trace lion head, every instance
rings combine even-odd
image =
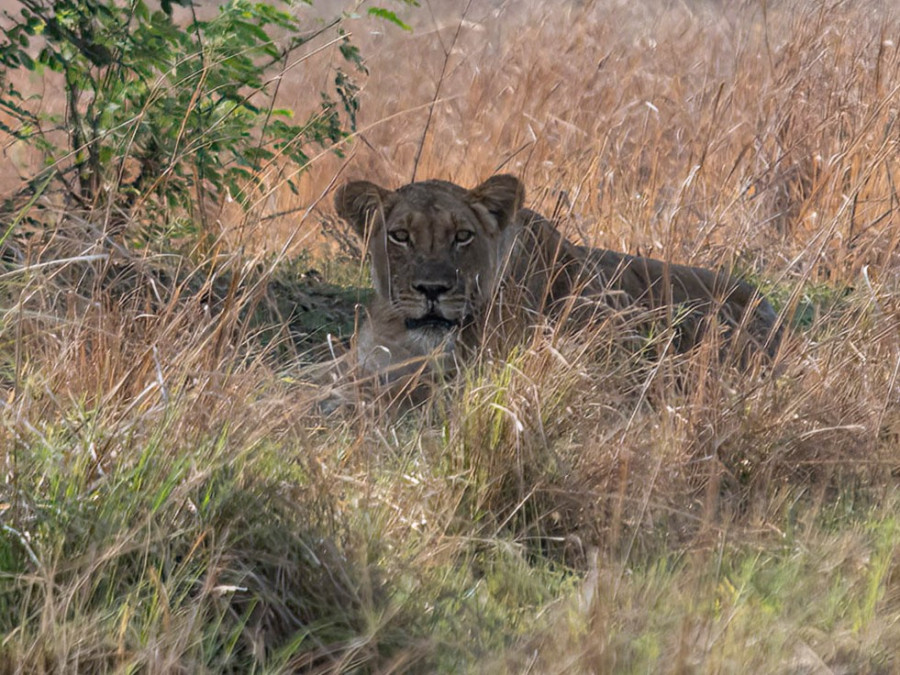
[[[524,201],[524,188],[518,179],[509,175],[497,175],[470,190],[445,181],[434,180],[412,183],[392,191],[366,181],[351,182],[338,189],[334,200],[338,214],[351,225],[365,244],[370,259],[376,302],[372,311],[389,317],[399,324],[412,342],[421,343],[423,352],[437,347],[447,335],[473,323],[477,319],[494,290],[504,253],[504,233]]]

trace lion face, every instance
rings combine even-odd
[[[409,184],[393,192],[366,181],[350,182],[336,192],[335,203],[339,215],[350,223],[365,243],[370,260],[378,310],[390,313],[402,322],[413,338],[425,344],[437,344],[446,336],[476,319],[493,292],[503,255],[503,232],[523,203],[523,186],[513,176],[501,175],[489,179],[474,189],[468,190],[448,182],[433,180]]]

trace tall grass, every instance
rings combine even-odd
[[[211,246],[185,254],[86,245],[104,215],[60,209],[53,229],[16,240],[16,259],[5,258],[0,349],[3,483],[0,516],[0,672],[894,672],[900,638],[897,500],[900,430],[897,280],[898,18],[889,3],[750,2],[655,4],[594,3],[476,3],[411,13],[414,34],[365,34],[368,24],[350,21],[371,71],[348,159],[316,159],[296,196],[279,192],[250,216],[224,214]],[[791,327],[772,369],[738,371],[720,363],[713,339],[686,356],[666,353],[667,333],[645,337],[641,354],[623,343],[622,326],[609,322],[584,331],[551,324],[529,325],[511,341],[497,339],[420,409],[390,415],[298,359],[284,332],[260,322],[275,287],[305,298],[308,287],[280,276],[296,246],[337,246],[315,226],[336,227],[324,196],[332,183],[357,175],[393,187],[409,180],[415,174],[473,184],[498,169],[519,173],[529,187],[529,205],[557,215],[573,240],[698,264],[734,266],[767,289]],[[313,260],[331,281],[359,279],[358,265]],[[298,98],[321,74],[312,67],[283,83],[282,95]]]

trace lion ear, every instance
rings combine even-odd
[[[469,193],[471,199],[482,205],[496,218],[498,225],[501,230],[512,220],[518,210],[524,205],[524,186],[515,176],[503,174],[491,177],[473,189]]]
[[[335,193],[334,202],[336,210],[339,216],[350,224],[361,238],[365,240],[369,234],[368,230],[372,225],[380,210],[382,210],[391,192],[382,188],[375,184],[367,181],[354,181],[342,185]]]

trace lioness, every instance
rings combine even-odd
[[[477,346],[492,302],[501,286],[517,290],[524,310],[552,314],[574,297],[600,299],[614,309],[637,307],[678,316],[680,323],[675,348],[685,352],[697,343],[713,315],[725,328],[731,340],[741,340],[740,349],[773,354],[780,338],[774,308],[753,286],[726,273],[576,245],[566,240],[547,219],[523,207],[524,189],[520,181],[511,175],[496,175],[470,190],[436,179],[412,183],[391,191],[366,181],[349,182],[338,189],[335,196],[336,210],[364,241],[370,259],[375,297],[358,337],[358,357],[365,372],[410,374],[428,357],[432,369],[452,368],[461,347]]]

